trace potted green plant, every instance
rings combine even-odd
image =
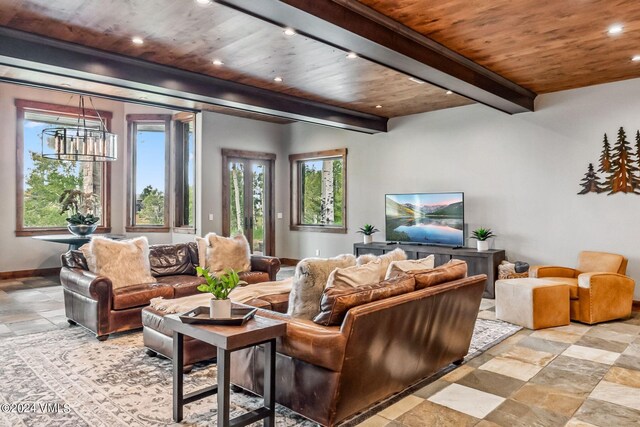
[[[365,224],[364,226],[360,228],[357,232],[363,234],[364,238],[364,244],[369,244],[373,242],[373,234],[377,232],[379,232],[379,230],[374,226],[370,224]]]
[[[472,238],[477,240],[477,251],[487,251],[489,248],[489,244],[488,239],[492,238],[497,236],[490,229],[486,229],[482,227],[472,231]]]
[[[59,198],[59,202],[61,206],[60,214],[71,213],[66,219],[68,224],[67,227],[72,234],[79,236],[85,236],[91,234],[96,230],[100,218],[92,214],[97,203],[97,196],[92,193],[85,193],[79,190],[73,189],[68,189],[63,191]]]
[[[208,269],[197,266],[196,271],[203,276],[207,283],[199,285],[197,289],[202,292],[206,292],[211,293],[213,297],[210,301],[210,318],[231,318],[231,300],[228,298],[231,291],[239,285],[245,285],[248,283],[241,280],[236,272],[232,269],[226,269],[224,273],[218,276],[211,275]]]

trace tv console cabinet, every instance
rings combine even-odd
[[[483,297],[488,298],[494,298],[495,294],[494,290],[496,281],[498,277],[498,266],[505,258],[505,250],[494,249],[486,251],[478,251],[474,248],[455,248],[438,246],[418,245],[406,243],[394,244],[389,244],[385,242],[374,242],[369,244],[359,243],[354,243],[354,254],[358,256],[365,254],[381,255],[385,253],[390,252],[397,248],[401,248],[406,252],[409,259],[421,259],[433,254],[434,255],[435,267],[446,263],[452,259],[459,259],[467,262],[469,275],[483,274],[487,274],[487,283]]]

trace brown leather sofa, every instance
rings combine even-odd
[[[195,267],[198,263],[198,251],[196,243],[179,243],[181,244],[150,245],[150,260],[152,276],[157,280],[153,283],[138,284],[113,290],[110,278],[95,275],[89,271],[83,254],[79,251],[70,251],[62,255],[62,268],[60,274],[60,280],[63,288],[65,304],[65,313],[70,324],[79,324],[95,332],[99,340],[106,340],[110,333],[125,331],[142,327],[141,312],[144,307],[148,306],[151,299],[156,297],[175,298],[198,293],[197,286],[205,282],[203,278],[196,275]],[[257,283],[275,280],[280,267],[280,262],[277,258],[262,256],[251,256],[251,271],[240,273],[240,279],[250,283]]]
[[[626,275],[628,260],[622,255],[600,252],[583,251],[579,254],[577,269],[557,266],[533,266],[529,272],[530,277],[539,278],[568,285],[570,293],[570,320],[591,324],[623,318],[631,316],[635,285],[635,281]]]
[[[281,404],[324,426],[333,426],[378,402],[430,376],[451,363],[460,363],[468,351],[486,281],[486,275],[478,275],[445,283],[351,308],[340,326],[321,326],[311,321],[295,319],[273,311],[260,310],[258,315],[287,321],[287,334],[277,341],[277,370],[276,401]],[[252,347],[232,353],[231,382],[249,391],[263,394],[263,348]]]

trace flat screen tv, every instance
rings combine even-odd
[[[388,194],[385,196],[386,214],[385,228],[387,241],[407,242],[436,245],[457,246],[464,246],[464,193],[460,192],[445,193]]]

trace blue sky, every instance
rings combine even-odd
[[[439,194],[409,194],[387,195],[389,197],[400,204],[411,203],[415,205],[432,205],[449,204],[462,201],[461,193],[441,193]]]

